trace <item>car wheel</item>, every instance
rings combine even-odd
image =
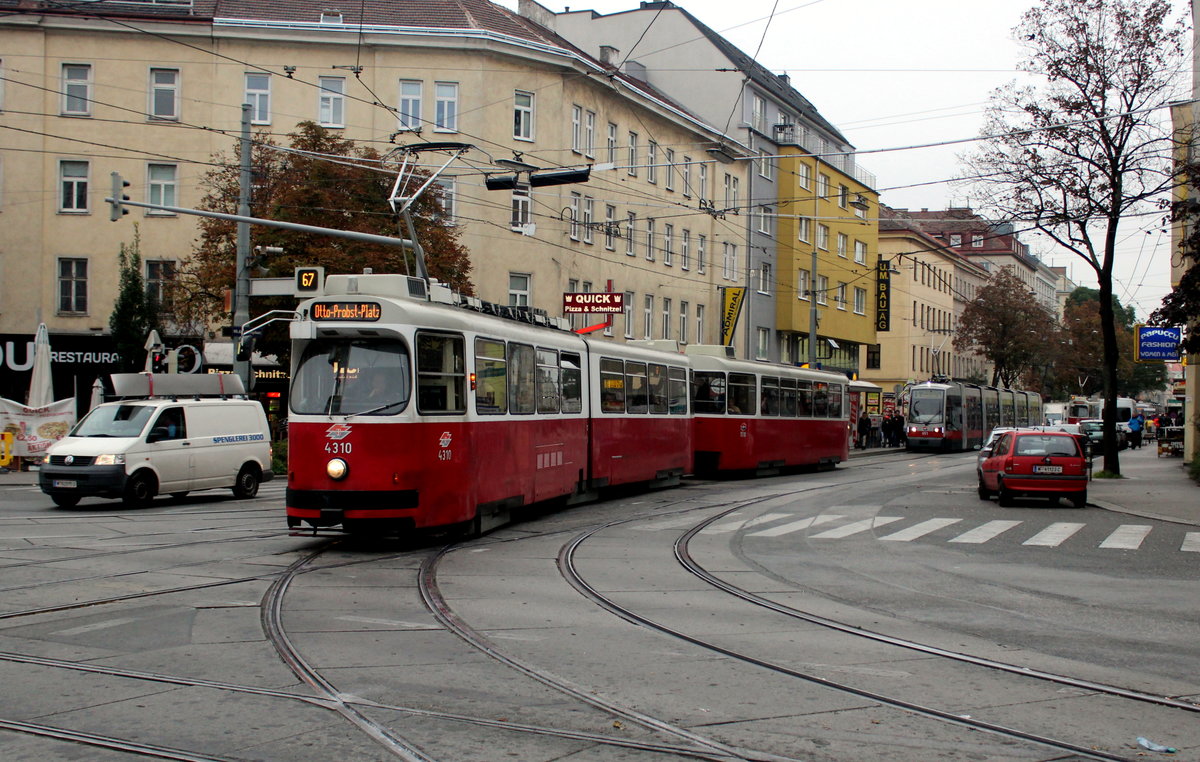
[[[1076,508],[1084,508],[1087,504],[1087,491],[1083,489],[1083,491],[1075,493],[1070,498],[1073,506]]]
[[[981,475],[978,480],[977,493],[980,500],[988,501],[992,496],[992,491],[986,487]]]
[[[1009,490],[1001,482],[998,492],[998,502],[1001,507],[1011,507],[1014,503],[1014,497],[1011,491]]]
[[[62,494],[54,494],[50,496],[52,500],[57,506],[64,508],[70,508],[76,506],[80,500],[80,495]]]
[[[126,483],[123,499],[126,505],[137,508],[146,507],[151,503],[157,492],[157,486],[154,476],[146,471],[141,471],[134,474]]]
[[[232,489],[234,496],[238,498],[253,498],[257,494],[259,487],[259,475],[256,469],[250,465],[246,465],[239,471]]]

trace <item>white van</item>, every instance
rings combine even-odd
[[[132,507],[146,506],[158,493],[179,498],[196,489],[231,488],[235,496],[245,498],[256,495],[261,482],[273,479],[271,448],[266,417],[261,405],[253,400],[230,397],[241,392],[240,380],[233,376],[211,382],[212,376],[173,376],[146,374],[113,374],[114,387],[122,388],[120,376],[139,378],[149,393],[144,398],[126,399],[98,405],[63,438],[50,447],[39,472],[39,486],[60,507],[71,507],[87,496],[121,498]],[[214,384],[221,389],[217,397],[204,397],[202,391],[180,392],[183,388],[206,389]]]

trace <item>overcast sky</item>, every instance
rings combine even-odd
[[[788,72],[793,85],[858,149],[860,165],[876,175],[882,202],[894,207],[939,209],[965,205],[964,191],[946,182],[959,174],[958,156],[970,150],[970,144],[921,149],[904,147],[976,137],[980,133],[983,111],[994,89],[1019,77],[1015,66],[1022,54],[1010,35],[1032,0],[736,0],[674,0],[742,50],[759,61],[774,73]],[[1123,303],[1135,305],[1144,318],[1170,289],[1170,237],[1156,217],[1130,220],[1122,227],[1116,290]],[[1031,236],[1023,237],[1049,265],[1068,266],[1077,284],[1095,286],[1090,268],[1073,255]],[[552,11],[591,9],[604,15],[637,8],[638,0],[595,0],[564,3],[540,1]],[[1180,99],[1188,97],[1190,82],[1186,76],[1180,79]],[[1171,0],[1182,10],[1191,6],[1187,0]],[[497,0],[515,10],[517,0]]]

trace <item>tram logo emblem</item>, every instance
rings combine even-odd
[[[439,447],[446,448],[450,446],[452,439],[452,434],[448,431],[444,431],[441,435],[438,441]]]
[[[325,436],[329,439],[335,441],[339,441],[346,438],[351,432],[352,428],[350,425],[342,423],[332,424],[326,431]]]

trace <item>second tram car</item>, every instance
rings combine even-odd
[[[1042,424],[1042,398],[1037,393],[950,381],[941,383],[933,381],[919,384],[910,384],[905,387],[908,409],[906,420],[907,450],[964,451],[981,445],[991,430],[997,427],[1018,427]]]
[[[477,533],[506,522],[514,509],[534,503],[591,499],[606,486],[673,484],[700,458],[707,471],[773,470],[792,465],[835,463],[848,457],[844,376],[789,367],[733,360],[693,346],[686,355],[641,342],[615,343],[533,324],[528,315],[505,307],[465,309],[444,286],[403,275],[329,275],[323,295],[301,303],[290,329],[293,345],[287,504],[288,525],[391,532],[458,525]],[[716,389],[730,396],[717,408]]]

